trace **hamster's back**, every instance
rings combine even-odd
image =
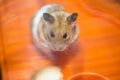
[[[49,13],[57,11],[63,11],[65,9],[63,7],[57,4],[48,4],[50,5],[43,6],[41,9],[41,11]]]

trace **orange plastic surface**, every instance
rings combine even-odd
[[[110,79],[111,80],[120,80],[120,5],[119,0],[65,0],[0,0],[0,58],[1,56],[0,64],[2,68],[2,74],[3,80],[30,80],[32,79],[32,75],[38,70],[45,66],[52,65],[58,65],[62,67],[62,70],[65,80],[74,75],[78,73],[85,72],[90,72],[100,74]],[[55,61],[54,62],[42,56],[33,43],[33,39],[31,35],[30,20],[34,13],[42,6],[51,3],[56,3],[62,5],[70,12],[78,12],[79,16],[77,20],[78,25],[79,23],[80,29],[80,35],[78,40],[79,46],[75,47],[79,49],[77,53],[75,53],[74,57],[72,54],[66,53],[61,53],[59,58]],[[117,2],[112,2],[112,1],[116,1]]]

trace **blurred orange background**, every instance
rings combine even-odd
[[[83,72],[90,72],[100,74],[110,79],[111,80],[120,80],[120,1],[118,0],[64,0],[0,0],[0,59],[1,57],[0,62],[2,74],[2,80],[30,80],[32,79],[32,75],[38,70],[46,66],[50,65],[54,65],[61,66],[64,77],[66,79],[75,74]],[[50,4],[51,3],[56,3],[61,5],[65,7],[66,10],[71,13],[76,11],[79,15],[77,22],[79,24],[80,28],[80,35],[78,41],[80,46],[76,46],[80,50],[73,56],[67,52],[67,54],[61,53],[59,58],[55,61],[50,60],[41,55],[39,51],[38,51],[33,43],[31,33],[30,22],[31,18],[38,9],[42,6],[46,4]]]

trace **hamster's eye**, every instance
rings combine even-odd
[[[67,33],[64,33],[63,38],[66,39],[67,37]]]
[[[52,38],[56,36],[55,35],[53,31],[51,31],[50,35]]]

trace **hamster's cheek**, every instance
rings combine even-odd
[[[76,39],[75,36],[71,36],[69,42],[68,40],[68,45],[71,44],[73,44],[74,43]]]

